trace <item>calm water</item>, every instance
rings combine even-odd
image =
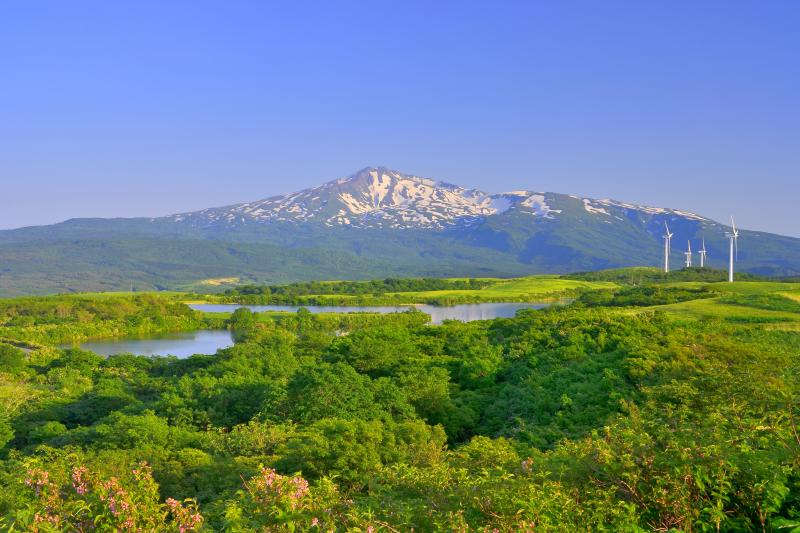
[[[105,339],[85,342],[80,344],[81,348],[105,356],[123,353],[130,353],[140,355],[157,355],[161,356],[172,355],[180,358],[184,358],[196,354],[214,354],[219,349],[233,345],[231,334],[228,330],[197,330],[199,331],[160,334],[145,338],[127,338]]]
[[[140,355],[171,355],[182,358],[197,354],[214,354],[219,349],[231,346],[233,342],[231,334],[228,330],[198,330],[200,331],[160,334],[145,338],[122,338],[87,341],[80,344],[81,348],[106,356],[123,353],[130,353]],[[431,316],[433,324],[439,324],[448,319],[467,321],[514,317],[519,309],[537,309],[549,306],[551,303],[481,303],[441,307],[426,305],[419,305],[415,307]],[[305,306],[311,313],[350,313],[355,312],[390,313],[407,311],[412,306]],[[230,312],[240,307],[247,307],[254,311],[278,311],[297,312],[299,306],[265,305],[210,304],[192,304],[193,309],[210,312]]]
[[[480,303],[478,304],[464,304],[449,306],[418,305],[414,307],[430,315],[434,324],[440,324],[445,320],[450,319],[464,321],[484,320],[496,318],[513,318],[519,309],[537,309],[548,307],[552,303]],[[303,306],[312,313],[352,313],[357,312],[384,313],[390,313],[407,311],[412,306]],[[255,312],[270,311],[277,311],[296,312],[300,306],[277,305],[204,304],[190,304],[192,309],[208,312],[231,312],[240,307],[246,307]]]

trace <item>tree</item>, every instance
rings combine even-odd
[[[25,368],[26,364],[24,351],[11,345],[0,343],[0,372],[5,372],[15,374],[19,372]]]

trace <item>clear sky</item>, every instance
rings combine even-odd
[[[723,221],[734,212],[741,227],[800,235],[800,1],[682,1],[370,2],[162,1],[110,2],[11,0],[0,5],[0,228],[49,223],[81,216],[154,216],[269,197],[342,177],[368,165],[378,165],[495,192],[516,189],[546,190],[691,210]]]

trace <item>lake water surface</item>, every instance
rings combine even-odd
[[[214,354],[219,349],[233,345],[231,333],[227,330],[197,330],[199,331],[159,334],[143,338],[115,338],[86,341],[80,344],[81,348],[104,356],[126,353],[163,356],[170,355],[183,358],[196,354]],[[433,324],[440,324],[445,320],[471,321],[513,317],[519,309],[537,309],[553,305],[549,303],[480,303],[449,306],[435,306],[427,305],[403,306],[304,306],[312,313],[352,313],[356,312],[383,313],[404,312],[414,307],[430,315]],[[300,306],[268,305],[209,304],[191,304],[192,309],[209,312],[231,312],[240,307],[246,307],[255,312],[268,311],[296,312]]]
[[[180,358],[184,358],[196,354],[214,354],[219,349],[234,345],[230,330],[197,330],[199,331],[159,334],[143,338],[115,338],[86,341],[80,344],[80,348],[105,356],[123,353],[130,353],[138,355],[157,355],[161,356],[172,355]]]
[[[440,324],[445,320],[471,321],[514,317],[517,311],[521,309],[538,309],[550,306],[551,302],[539,302],[537,303],[488,303],[464,304],[449,306],[434,306],[430,305],[402,306],[303,306],[312,313],[354,313],[358,312],[379,313],[383,314],[407,311],[411,308],[415,308],[430,315],[432,324]],[[255,312],[274,311],[296,312],[301,306],[278,305],[205,304],[190,304],[191,309],[208,312],[230,312],[241,307],[246,307]]]

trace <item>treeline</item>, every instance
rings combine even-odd
[[[430,315],[412,308],[407,311],[387,314],[369,313],[313,313],[302,307],[295,313],[270,314],[266,313],[254,313],[246,308],[237,308],[224,323],[225,327],[230,328],[236,339],[241,339],[251,334],[253,328],[275,327],[308,337],[318,334],[326,338],[331,334],[338,336],[365,329],[384,327],[412,328],[429,324],[431,319]]]
[[[128,295],[69,295],[0,299],[0,327],[29,326],[50,324],[85,323],[101,320],[116,320],[127,318],[134,320],[155,319],[165,316],[193,316],[194,312],[185,305],[172,298],[154,294],[145,293]]]
[[[63,295],[59,296],[0,299],[0,339],[49,344],[76,342],[91,338],[134,335],[175,331],[186,331],[206,327],[222,326],[222,321],[204,318],[202,314],[193,310],[173,297],[145,293],[132,295]]]
[[[301,282],[284,285],[246,285],[225,290],[224,296],[251,303],[298,304],[297,297],[315,295],[381,296],[387,293],[451,290],[477,290],[495,283],[489,280],[469,279],[416,278],[386,278],[366,281],[337,281],[325,282],[317,281]]]
[[[771,531],[798,526],[800,515],[800,447],[795,429],[800,395],[800,337],[795,332],[718,322],[675,319],[658,311],[633,313],[601,305],[593,307],[570,306],[522,312],[514,319],[426,326],[419,312],[368,319],[343,332],[337,319],[303,312],[277,319],[240,309],[227,320],[236,333],[236,344],[213,355],[185,359],[120,356],[105,358],[77,349],[24,352],[7,346],[0,354],[0,530],[76,531],[89,529],[129,531],[599,531]],[[683,295],[660,291],[617,293],[618,301],[650,303]]]
[[[609,281],[627,285],[641,285],[665,282],[716,282],[727,281],[728,275],[727,270],[694,267],[684,268],[666,273],[659,269],[648,267],[633,267],[626,268],[574,273],[561,276],[565,279],[592,281]],[[743,272],[736,272],[736,281],[776,281],[765,277]]]
[[[704,298],[719,297],[720,293],[709,287],[692,288],[680,287],[666,287],[658,285],[626,287],[618,290],[600,290],[583,292],[579,297],[575,299],[574,304],[594,307],[609,306],[613,307],[628,306],[648,306],[663,305]]]

